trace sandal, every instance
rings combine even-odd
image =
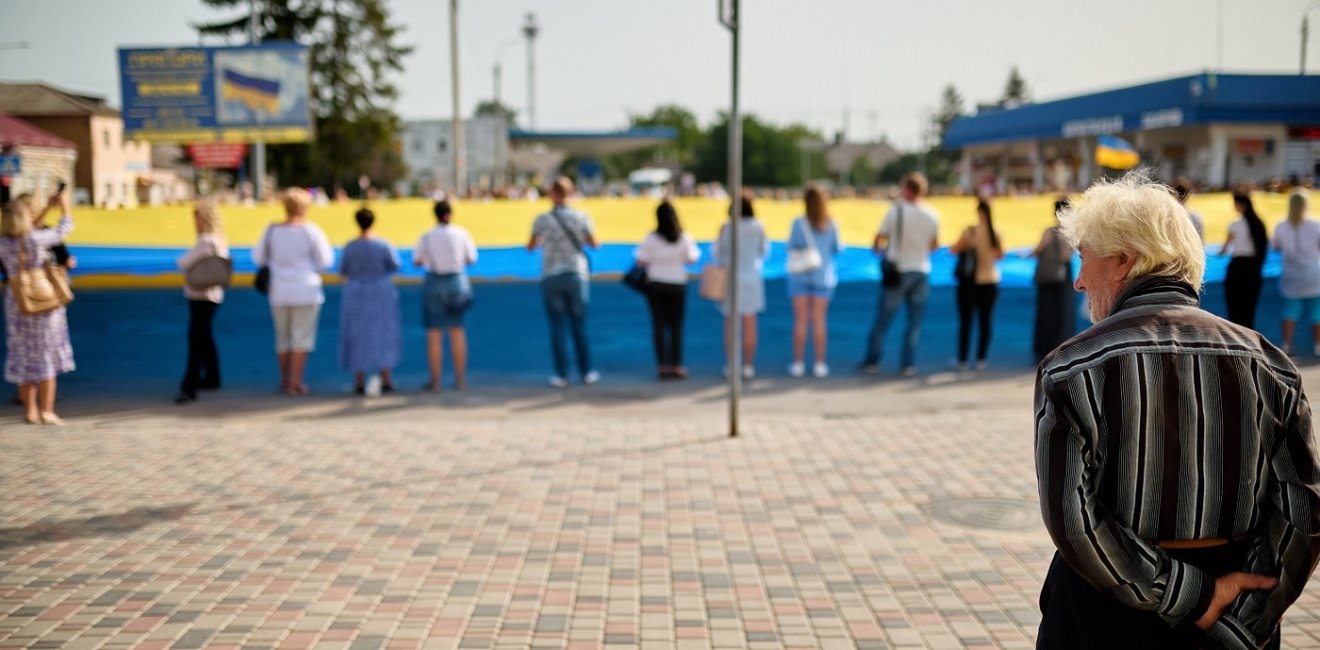
[[[36,425],[42,424],[42,420],[40,414],[26,414],[24,419],[26,423]]]
[[[43,412],[40,416],[41,424],[57,426],[64,426],[66,423],[53,412]]]
[[[291,396],[304,396],[310,394],[310,390],[306,384],[301,384],[288,387],[285,392]]]
[[[422,386],[422,390],[428,392],[436,393],[441,392],[441,387],[439,383],[435,382],[429,382],[429,381]]]

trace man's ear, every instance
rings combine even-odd
[[[1119,267],[1122,273],[1122,277],[1128,277],[1137,260],[1137,255],[1131,251],[1125,251],[1120,253],[1118,257]]]

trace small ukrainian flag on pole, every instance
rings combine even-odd
[[[238,101],[254,111],[263,111],[269,114],[277,113],[279,108],[279,96],[280,84],[278,80],[266,79],[245,75],[229,69],[223,69],[222,97],[226,101]]]
[[[1132,169],[1140,164],[1140,156],[1130,143],[1118,137],[1110,135],[1103,135],[1098,137],[1094,157],[1095,163],[1106,168],[1121,170]]]

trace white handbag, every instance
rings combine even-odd
[[[803,219],[801,222],[805,230],[804,235],[808,247],[800,249],[790,248],[788,252],[787,266],[786,270],[790,274],[799,274],[811,272],[823,265],[823,260],[810,229],[809,220]]]

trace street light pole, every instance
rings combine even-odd
[[[733,329],[728,353],[729,405],[729,437],[737,437],[739,433],[740,400],[742,375],[742,341],[743,337],[738,290],[739,248],[739,228],[742,210],[742,129],[739,102],[739,48],[740,25],[739,0],[719,0],[720,20],[731,33],[731,104],[728,151],[729,181],[732,198],[728,229],[730,246],[730,258],[725,266],[727,270],[728,315],[726,320]]]
[[[1316,0],[1309,4],[1303,13],[1301,27],[1300,69],[1298,74],[1305,75],[1305,71],[1307,59],[1307,51],[1309,36],[1308,21],[1310,12],[1320,7],[1320,0]]]
[[[536,126],[535,101],[534,52],[534,41],[539,33],[539,28],[536,24],[534,14],[528,12],[523,29],[523,33],[527,40],[527,85],[528,117],[529,129],[535,130]]]
[[[452,136],[454,171],[454,197],[464,197],[466,192],[465,156],[463,126],[461,111],[458,30],[458,0],[450,0],[451,73],[452,93]]]
[[[259,203],[265,199],[265,192],[263,187],[266,174],[266,150],[264,141],[259,135],[253,146],[252,156],[253,196],[254,201]],[[249,40],[252,45],[260,44],[261,38],[258,27],[257,0],[251,0],[250,5],[251,14],[249,20]]]

